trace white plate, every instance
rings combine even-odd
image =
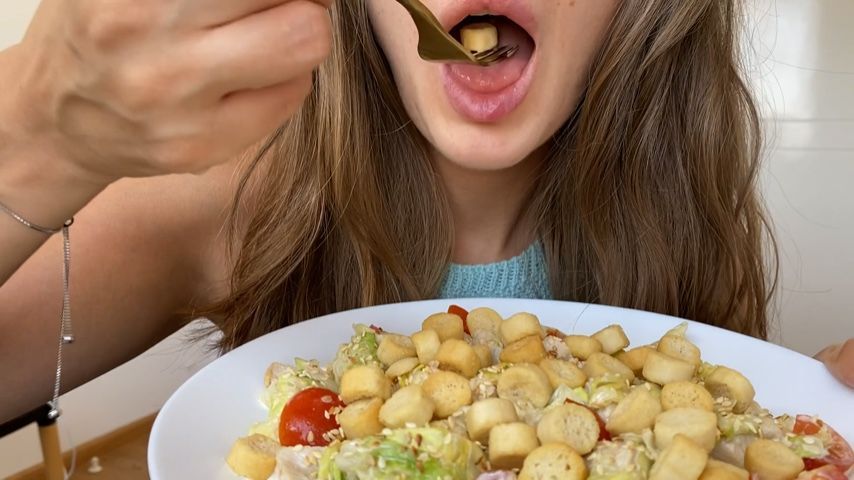
[[[667,329],[679,324],[679,319],[645,312],[565,302],[510,299],[466,299],[462,300],[440,300],[380,306],[329,315],[274,332],[247,344],[218,359],[195,375],[176,391],[157,416],[150,439],[148,459],[151,478],[155,480],[192,479],[236,479],[223,461],[231,445],[238,437],[245,435],[250,425],[265,418],[266,412],[259,399],[264,371],[272,361],[291,362],[294,357],[315,358],[325,362],[331,360],[339,344],[348,341],[354,323],[375,324],[399,333],[411,333],[419,329],[422,321],[429,314],[445,310],[449,304],[456,303],[466,308],[489,306],[505,316],[522,311],[537,314],[544,325],[557,327],[567,333],[590,334],[609,324],[618,323],[623,326],[634,346],[657,340]],[[854,443],[854,392],[837,383],[818,361],[781,347],[713,327],[692,322],[688,331],[689,338],[701,348],[704,360],[730,366],[744,373],[754,383],[758,402],[775,413],[806,413],[819,415]]]

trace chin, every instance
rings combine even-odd
[[[446,130],[433,135],[429,135],[428,141],[440,155],[442,159],[464,169],[483,171],[490,171],[510,169],[531,156],[543,144],[533,135],[520,135],[518,131],[514,134],[509,134],[498,129],[492,129],[479,125],[460,125],[460,128]]]

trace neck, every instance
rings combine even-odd
[[[527,207],[539,169],[543,162],[544,152],[538,151],[523,161],[507,169],[488,171],[468,169],[439,156],[435,156],[436,167],[445,185],[455,226],[454,250],[452,256],[453,262],[463,264],[481,264],[505,260],[521,253],[535,240],[534,221]]]

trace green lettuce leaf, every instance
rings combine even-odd
[[[437,479],[464,480],[475,477],[478,472],[476,464],[482,452],[469,440],[441,429],[425,427],[409,429],[386,430],[380,435],[354,440],[346,440],[332,450],[328,448],[321,459],[318,480],[396,480],[400,479],[429,480]]]
[[[611,404],[616,404],[629,393],[629,380],[621,375],[617,374],[607,374],[587,380],[586,389],[589,396],[588,405],[595,409],[603,408]]]
[[[588,405],[590,397],[586,390],[582,387],[572,388],[565,385],[561,384],[553,393],[546,407],[546,410],[556,406],[565,404],[567,400],[584,405]]]
[[[340,346],[333,361],[330,366],[334,378],[336,383],[340,383],[340,379],[349,368],[356,365],[373,365],[382,366],[377,357],[378,341],[377,334],[371,327],[364,325],[358,324],[354,326],[355,332],[350,341]]]

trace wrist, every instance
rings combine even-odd
[[[110,183],[109,179],[96,177],[74,163],[69,156],[68,150],[61,147],[61,139],[51,138],[45,119],[32,107],[35,103],[20,81],[22,77],[10,78],[10,72],[22,72],[23,68],[16,63],[17,47],[0,52],[0,84],[10,86],[0,91],[0,202],[36,223],[49,226],[60,225],[84,206]]]
[[[41,225],[52,228],[60,226],[68,219],[72,217],[104,189],[107,185],[91,181],[79,175],[65,163],[60,162],[37,150],[10,148],[0,142],[0,202],[32,222]]]

